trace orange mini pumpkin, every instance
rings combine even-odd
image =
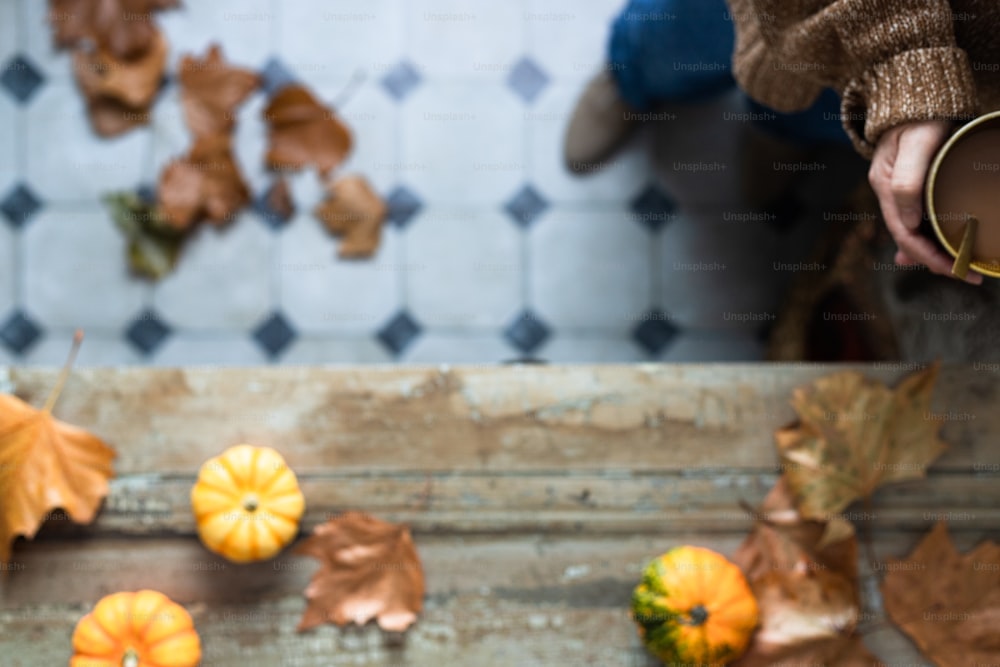
[[[235,562],[248,562],[272,558],[295,537],[304,508],[304,500],[294,473],[277,452],[269,448],[241,444],[204,463],[191,493],[191,500],[200,538],[207,548]]]
[[[633,592],[632,605],[633,617],[638,625],[639,634],[646,647],[666,664],[719,666],[733,661],[745,652],[759,617],[758,604],[741,570],[722,555],[702,547],[682,546],[673,549],[653,560],[644,570],[641,582]]]
[[[189,613],[160,592],[149,590],[143,590],[136,592],[118,592],[102,598],[90,613],[80,619],[73,634],[72,640],[74,653],[69,663],[69,667],[196,667],[201,661],[201,644]]]

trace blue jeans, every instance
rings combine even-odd
[[[646,110],[660,102],[693,102],[730,90],[736,85],[730,68],[735,39],[732,17],[724,0],[631,0],[614,21],[609,45],[608,62],[624,100],[637,110]],[[749,99],[751,110],[768,119],[756,123],[762,128],[787,139],[809,143],[829,141],[851,143],[840,123],[840,101],[835,91],[827,89],[808,110],[789,114],[776,112]]]

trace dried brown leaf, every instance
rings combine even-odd
[[[325,107],[305,88],[299,85],[289,85],[280,89],[271,99],[263,113],[269,132],[269,145],[265,161],[271,169],[283,171],[299,169],[308,165],[314,165],[325,176],[344,161],[351,150],[353,141],[349,130],[333,111]]]
[[[181,60],[178,77],[181,88],[181,99],[187,124],[195,137],[230,133],[235,125],[235,110],[260,84],[259,76],[252,71],[232,66],[224,61],[220,47],[214,43],[204,58],[200,59],[187,55]]]
[[[775,433],[776,443],[790,487],[796,497],[799,509],[805,518],[824,520],[833,518],[855,500],[871,496],[880,485],[925,476],[925,470],[947,447],[938,435],[942,421],[928,418],[932,390],[938,374],[938,365],[908,376],[893,390],[856,372],[844,372],[821,378],[809,386],[795,390],[792,402],[800,421]]]
[[[383,223],[388,211],[387,206],[364,178],[357,175],[350,175],[326,186],[329,196],[316,207],[314,214],[332,233],[342,236],[338,254],[343,258],[360,258],[373,256],[378,247]]]
[[[91,122],[96,132],[102,136],[115,136],[138,125],[149,124],[149,109],[159,89],[166,63],[168,47],[165,37],[156,30],[148,51],[140,58],[130,61],[116,60],[110,52],[100,49],[89,51],[78,50],[74,54],[74,69],[77,82],[86,99]]]
[[[58,48],[68,48],[80,46],[96,46],[109,53],[115,60],[130,60],[142,57],[147,52],[156,31],[154,16],[155,12],[180,6],[179,0],[49,0],[48,19],[53,31],[53,41]]]
[[[941,667],[1000,664],[1000,546],[993,542],[984,542],[965,555],[959,553],[950,539],[946,524],[940,521],[905,560],[890,559],[885,566],[888,572],[882,586],[883,601],[890,618],[905,631],[928,657]]]
[[[317,527],[312,535],[296,549],[296,553],[319,559],[321,566],[304,592],[309,604],[298,626],[299,632],[327,622],[343,625],[353,622],[362,625],[374,618],[383,630],[401,632],[412,624],[421,610],[425,588],[423,570],[408,528],[404,525],[388,523],[359,512],[347,512]]]
[[[852,534],[831,542],[825,522],[805,520],[795,508],[790,490],[782,477],[765,499],[752,531],[733,557],[733,561],[744,571],[760,607],[761,623],[746,654],[735,664],[741,667],[776,664],[793,665],[872,665],[874,659],[854,633],[859,609],[856,537]]]
[[[176,229],[183,230],[203,219],[219,224],[231,221],[239,210],[246,206],[250,199],[250,191],[241,174],[232,152],[231,139],[226,135],[199,137],[188,155],[169,163],[161,174],[157,196],[158,209],[168,224]]]

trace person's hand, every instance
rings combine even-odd
[[[869,181],[877,196],[888,230],[899,247],[894,260],[901,265],[923,264],[934,273],[950,276],[954,260],[918,230],[923,210],[922,196],[925,180],[935,153],[946,140],[951,128],[950,121],[924,121],[905,124],[886,131],[878,141],[869,172]],[[970,270],[965,281],[977,285],[982,283],[982,276]]]

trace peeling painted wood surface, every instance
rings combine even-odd
[[[73,624],[104,593],[148,586],[158,588],[191,608],[205,643],[207,665],[610,665],[648,665],[627,615],[628,596],[645,561],[677,543],[698,543],[731,555],[750,525],[738,502],[757,503],[779,474],[770,433],[795,417],[787,403],[793,388],[838,369],[822,366],[636,365],[623,366],[427,368],[89,369],[74,373],[56,410],[57,416],[94,432],[116,447],[118,478],[96,524],[79,528],[55,514],[35,542],[15,546],[14,568],[0,585],[0,665],[65,665]],[[422,619],[402,638],[388,637],[373,627],[293,632],[305,603],[300,594],[317,564],[287,551],[273,561],[236,568],[204,550],[195,537],[187,493],[203,460],[242,440],[279,449],[300,476],[308,505],[305,530],[344,509],[356,508],[411,525],[427,574],[428,594]],[[1000,533],[1000,411],[995,410],[1000,374],[954,366],[943,369],[931,416],[942,421],[951,449],[930,470],[928,480],[889,487],[874,499],[876,550],[881,555],[904,555],[933,521],[947,515],[960,548]],[[924,664],[910,643],[885,627],[867,637],[869,645],[891,663]],[[55,379],[52,370],[8,369],[15,394],[40,405]],[[864,373],[891,383],[903,372],[868,368]]]

